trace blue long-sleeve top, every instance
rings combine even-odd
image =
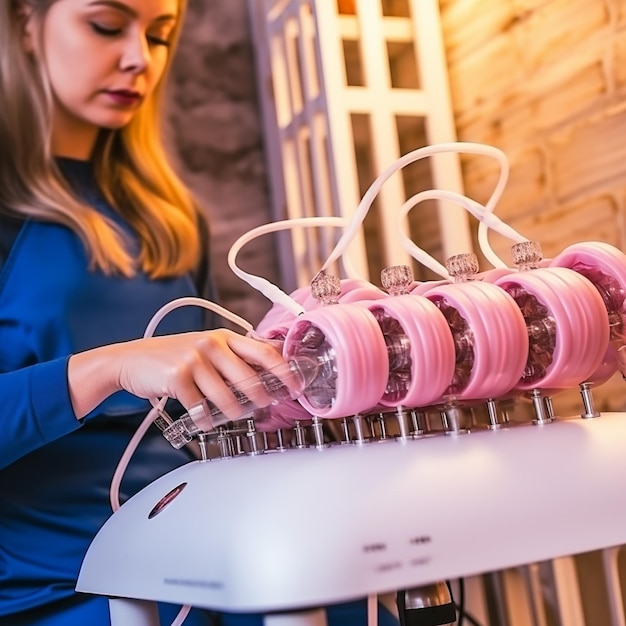
[[[154,281],[141,272],[129,279],[89,270],[85,248],[76,235],[64,226],[38,221],[13,219],[0,217],[0,616],[7,616],[72,596],[79,568],[88,545],[110,514],[109,489],[114,470],[129,440],[150,407],[148,403],[125,392],[117,392],[79,422],[72,409],[67,382],[67,365],[70,354],[105,344],[139,338],[144,334],[147,324],[161,306],[177,297],[201,295],[192,275]],[[161,475],[190,460],[189,451],[173,449],[153,426],[144,438],[127,469],[120,493],[122,501]],[[132,234],[96,189],[90,163],[61,159],[60,166],[77,193],[99,210],[115,219]],[[198,307],[184,307],[169,313],[159,325],[155,335],[205,328],[206,312]]]

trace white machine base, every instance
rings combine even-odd
[[[440,434],[413,440],[394,440],[272,452],[261,455],[190,463],[163,476],[125,503],[106,523],[90,546],[80,573],[77,591],[112,597],[170,602],[233,612],[296,611],[443,580],[482,573],[626,543],[626,490],[620,487],[626,476],[626,413],[609,413],[593,419],[574,418],[541,425],[526,424],[459,435]]]

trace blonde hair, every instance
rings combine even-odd
[[[118,130],[101,130],[93,155],[95,177],[104,196],[134,229],[140,242],[138,260],[130,255],[127,238],[117,225],[74,195],[60,173],[51,150],[51,95],[44,69],[28,56],[22,43],[21,8],[27,6],[41,17],[56,0],[0,0],[0,146],[0,210],[13,215],[63,224],[74,231],[83,242],[90,256],[90,266],[111,274],[133,275],[138,268],[155,278],[179,275],[194,268],[200,256],[199,222],[202,216],[193,198],[168,161],[161,136],[159,114],[163,88],[172,58],[172,52],[162,79],[128,125]],[[178,39],[186,0],[179,0],[180,14],[172,44]]]

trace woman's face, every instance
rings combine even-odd
[[[56,0],[45,15],[43,26],[42,51],[36,51],[38,59],[45,65],[54,100],[53,133],[53,151],[58,155],[85,158],[89,156],[100,128],[117,129],[127,124],[145,99],[149,97],[162,76],[168,60],[169,45],[178,16],[178,0]],[[32,43],[37,35],[26,27]]]

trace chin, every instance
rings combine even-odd
[[[130,116],[122,121],[115,120],[117,121],[106,121],[100,124],[99,123],[100,128],[107,130],[118,130],[128,125],[128,123],[132,120],[132,116]]]
[[[93,124],[103,129],[112,130],[117,130],[126,126],[133,118],[135,116],[136,110],[132,110],[134,111],[114,112],[109,111],[105,114],[96,116],[91,120]]]

